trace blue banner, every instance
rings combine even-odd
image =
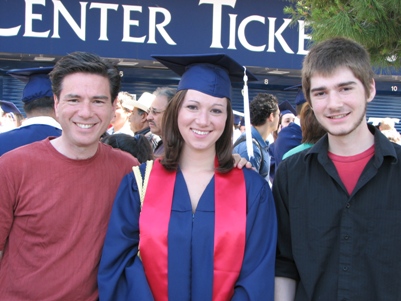
[[[22,53],[50,55],[62,55],[77,50],[93,52],[105,57],[118,58],[151,59],[150,54],[215,53],[226,53],[245,65],[271,68],[300,69],[310,39],[302,21],[290,26],[291,19],[283,14],[283,8],[290,3],[283,0],[268,1],[264,0],[177,0],[142,1],[114,0],[89,2],[66,0],[11,0],[1,0],[0,21],[0,51],[4,53]]]

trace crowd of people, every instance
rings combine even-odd
[[[366,107],[375,97],[375,80],[368,52],[363,46],[350,39],[337,37],[313,45],[303,61],[301,85],[297,85],[296,107],[268,93],[258,93],[249,103],[250,129],[245,133],[240,119],[233,115],[231,89],[232,83],[244,80],[244,67],[225,54],[153,56],[162,64],[181,76],[177,87],[163,86],[140,96],[121,90],[121,80],[117,67],[110,61],[88,52],[74,52],[63,57],[52,67],[15,70],[10,74],[26,83],[22,98],[26,119],[12,102],[1,101],[0,172],[0,300],[274,300],[278,301],[351,300],[401,300],[401,280],[400,191],[394,181],[401,176],[401,139],[392,118],[386,118],[377,126],[366,123]]]

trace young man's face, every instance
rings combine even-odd
[[[96,74],[80,73],[68,74],[63,80],[62,85],[62,90],[60,94],[60,98],[55,100],[55,109],[57,118],[62,127],[62,140],[65,146],[69,148],[90,149],[97,149],[98,142],[100,137],[106,130],[109,125],[111,120],[114,115],[115,103],[111,100],[109,80],[105,77]]]
[[[319,122],[328,132],[331,136],[346,136],[361,128],[366,126],[366,109],[367,103],[371,101],[375,95],[375,84],[373,80],[370,86],[370,93],[369,98],[366,94],[363,86],[360,80],[355,77],[351,70],[346,67],[339,67],[332,75],[324,76],[316,74],[311,77],[310,97],[313,110],[316,117]]]

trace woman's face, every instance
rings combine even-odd
[[[185,146],[197,151],[210,150],[210,149],[215,150],[215,144],[224,131],[227,118],[227,98],[222,98],[214,97],[198,91],[189,89],[184,99],[178,115],[178,128],[185,142]]]
[[[286,127],[291,123],[295,121],[295,115],[291,113],[288,113],[283,115],[281,121],[281,125],[280,127],[281,129]]]

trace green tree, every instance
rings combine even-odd
[[[397,69],[401,67],[401,0],[294,0],[287,0],[293,4],[285,7],[284,13],[291,15],[294,23],[300,20],[304,20],[311,31],[312,41],[317,42],[336,36],[341,36],[351,38],[365,46],[370,53],[372,63],[375,67],[384,68],[393,67]]]

